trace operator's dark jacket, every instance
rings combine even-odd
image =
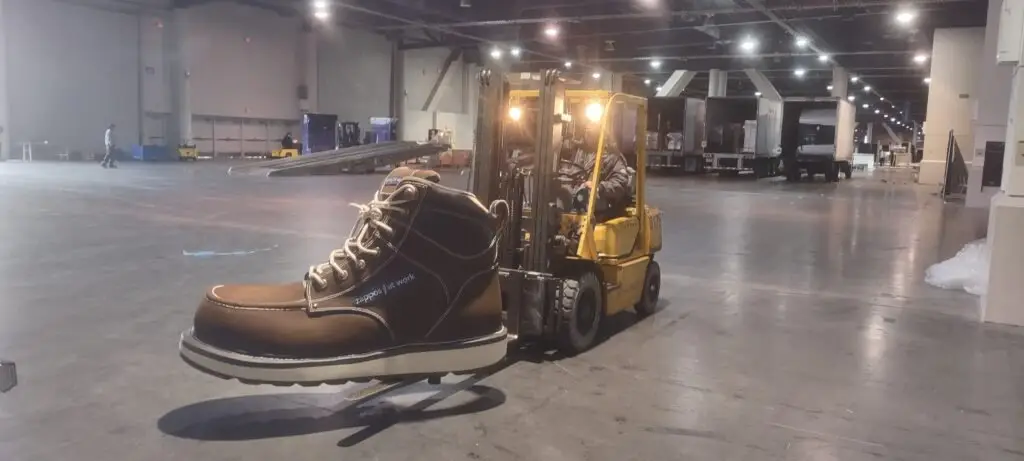
[[[605,151],[602,156],[602,164],[600,181],[596,188],[599,198],[611,204],[622,204],[630,197],[628,165],[621,154],[611,151]],[[569,159],[576,166],[562,165],[560,173],[566,175],[571,175],[578,171],[577,166],[584,169],[587,173],[587,177],[584,181],[589,180],[595,165],[596,153],[586,151],[582,149],[578,149]]]

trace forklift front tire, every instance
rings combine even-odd
[[[602,319],[604,315],[604,305],[602,284],[598,278],[593,272],[588,271],[583,273],[576,279],[566,278],[562,280],[560,307],[561,324],[559,326],[557,337],[559,350],[568,355],[574,355],[585,351],[593,346],[598,336]]]
[[[660,266],[657,262],[652,260],[649,264],[646,273],[644,283],[644,287],[641,299],[633,308],[639,317],[646,317],[654,313],[656,310],[660,295],[661,277]]]

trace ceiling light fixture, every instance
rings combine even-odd
[[[854,101],[856,98],[854,95],[850,95],[846,98],[850,101]]]
[[[655,69],[659,69],[661,67],[662,63],[660,60],[655,59],[650,61],[650,66]]]
[[[559,31],[558,27],[551,25],[552,26],[548,26],[544,29],[544,33],[547,37],[551,38],[555,38],[559,35]]]
[[[879,97],[879,101],[885,101],[885,98],[883,97]]]
[[[802,68],[798,68],[793,71],[795,76],[799,77],[803,77],[806,73],[806,70]]]
[[[594,79],[598,79],[601,77],[601,73],[599,72],[596,72],[592,73],[592,78]]]
[[[651,80],[649,79],[645,79],[644,82],[645,85],[649,85],[651,84]]]
[[[567,69],[571,69],[572,67],[572,63],[571,61],[567,61],[564,63],[564,67]]]
[[[874,112],[875,114],[879,114],[880,112],[879,108],[878,110],[877,108]]]
[[[921,64],[925,63],[928,59],[928,55],[927,55],[923,53],[917,53],[913,58],[914,62],[920,64]]]
[[[828,62],[830,58],[828,54],[819,54],[818,59],[818,61],[823,63]]]
[[[318,10],[314,12],[314,17],[319,20],[328,20],[330,17],[330,13],[326,10]]]
[[[754,38],[747,37],[742,40],[740,44],[740,48],[744,51],[750,53],[754,52],[758,48],[758,43]]]
[[[662,87],[660,86],[658,86],[655,88],[656,92],[660,92],[662,91]]]
[[[798,36],[795,41],[795,45],[799,48],[805,48],[809,45],[809,41],[806,37],[802,36]]]
[[[322,10],[328,8],[329,4],[327,0],[315,0],[313,3],[314,8]]]
[[[758,91],[757,91],[753,94],[757,97],[758,97],[762,96],[762,92]]]
[[[513,47],[512,49],[511,47],[510,54],[514,57],[519,57],[521,54],[521,49],[518,47]]]
[[[923,82],[926,84],[930,84],[931,82],[931,78],[929,77],[927,77],[923,79]]]
[[[500,59],[502,55],[502,51],[498,48],[493,48],[490,53],[490,56],[495,59]]]
[[[834,87],[833,85],[828,85],[827,88],[828,91],[832,91]]]
[[[852,76],[850,79],[850,81],[855,83],[859,81],[859,77],[855,76]]]
[[[866,109],[869,108],[869,104],[866,103],[862,105],[862,108]]]
[[[866,92],[870,92],[872,88],[871,86],[866,86],[862,89]]]
[[[912,23],[916,19],[917,13],[909,9],[904,8],[898,11],[895,16],[897,23],[906,25]]]

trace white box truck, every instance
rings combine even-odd
[[[840,173],[851,178],[855,143],[854,135],[856,111],[855,106],[846,99],[834,97],[820,98],[786,98],[784,104],[784,114],[782,128],[783,167],[788,181],[797,181],[805,174],[809,179],[820,173],[830,182],[838,181]]]
[[[647,168],[680,170],[686,173],[699,173],[703,171],[703,138],[705,130],[705,101],[699,98],[683,96],[679,97],[657,97],[648,100],[647,145]]]
[[[780,169],[781,141],[781,129],[783,113],[783,105],[782,101],[752,96],[707,97],[705,109],[706,126],[704,150],[704,160],[705,170],[725,174],[735,175],[745,171],[753,172],[756,178],[775,176]]]

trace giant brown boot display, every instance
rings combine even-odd
[[[439,185],[436,173],[402,168],[392,171],[372,201],[360,207],[360,218],[349,239],[324,263],[310,268],[303,280],[279,285],[218,285],[209,290],[196,312],[193,327],[181,335],[180,353],[186,362],[205,372],[248,382],[284,384],[299,383],[309,384],[394,376],[470,372],[497,363],[505,356],[506,349],[497,266],[499,215],[507,216],[507,208],[500,201],[487,208],[470,193]]]

